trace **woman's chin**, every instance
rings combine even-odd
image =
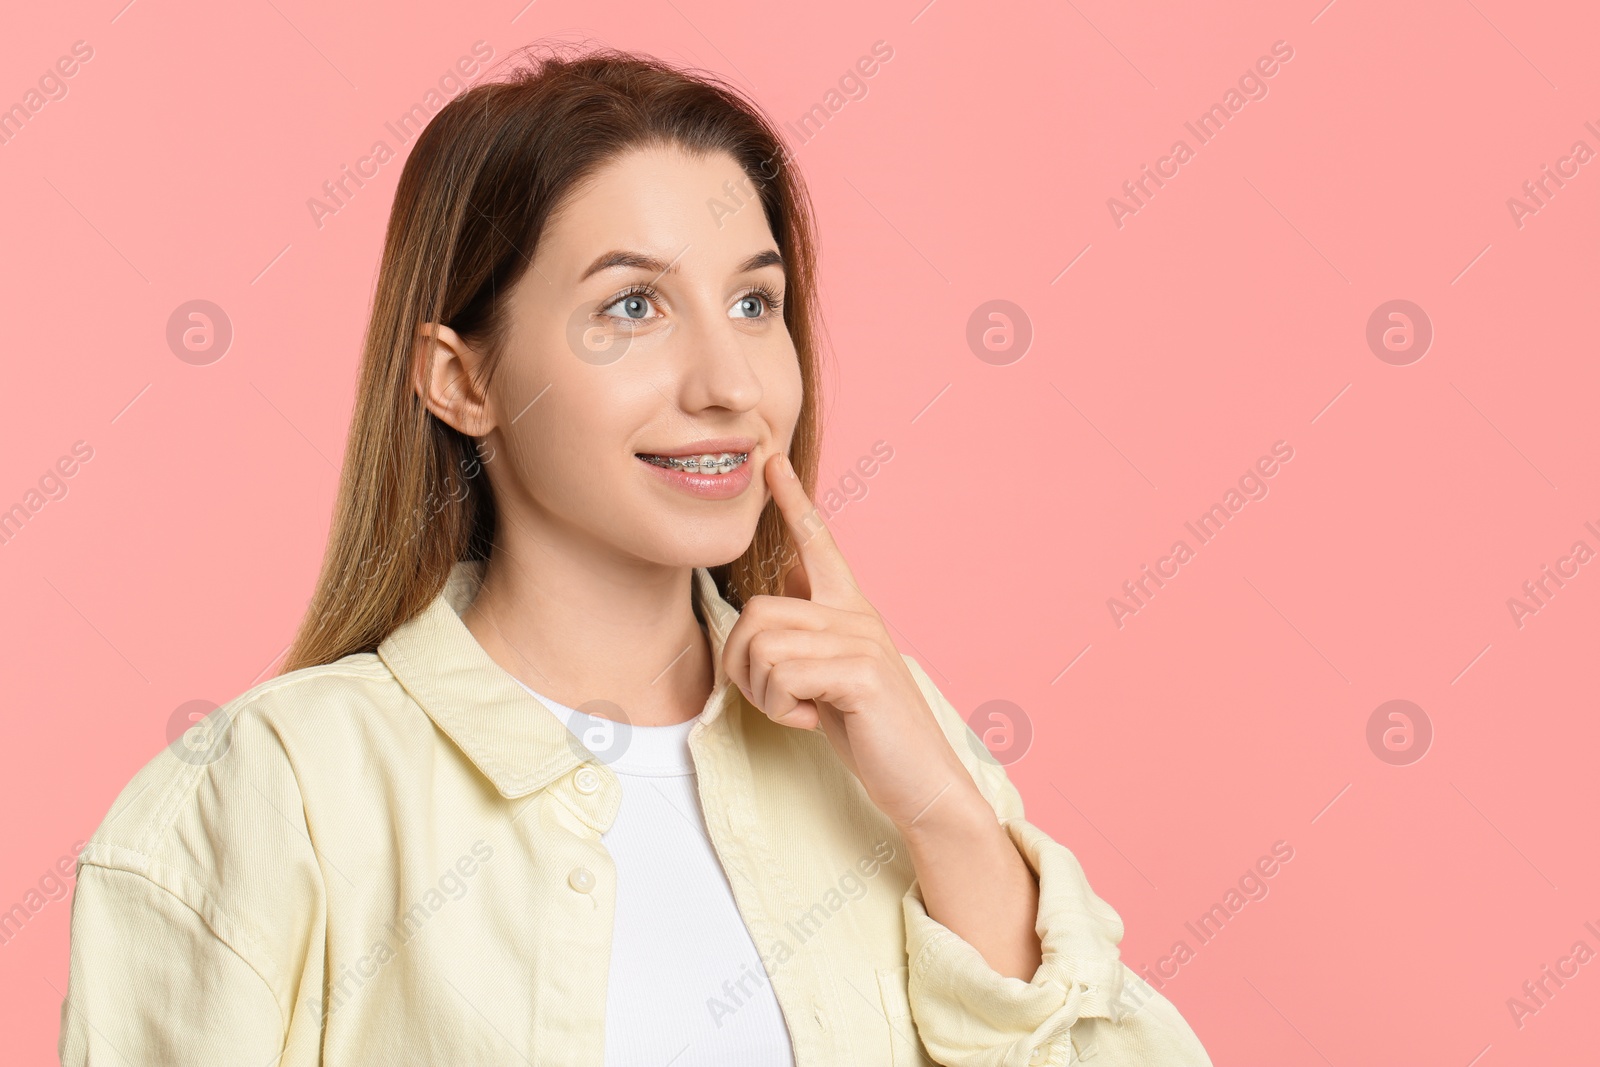
[[[664,565],[687,567],[716,567],[735,561],[747,551],[754,536],[754,524],[739,524],[724,536],[716,536],[720,531],[704,530],[696,531],[702,535],[686,540],[675,540],[669,543],[659,543],[644,555]]]

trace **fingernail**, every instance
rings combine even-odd
[[[795,479],[797,476],[790,460],[788,456],[784,454],[782,464],[784,473],[791,479]]]

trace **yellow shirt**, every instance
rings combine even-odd
[[[618,810],[618,778],[484,651],[459,618],[482,580],[483,563],[458,563],[442,595],[376,649],[272,679],[234,699],[136,773],[79,857],[59,1049],[63,1065],[516,1065],[600,1067],[616,871],[600,839]],[[737,614],[702,568],[693,583],[712,642],[716,684],[689,738],[706,825],[789,1029],[798,1067],[1069,1064],[1084,1056],[1100,1067],[1210,1067],[1204,1048],[1175,1008],[1120,961],[1121,918],[1091,890],[1074,855],[1026,820],[1018,792],[917,662],[905,658],[947,735],[1039,881],[1043,962],[1029,983],[993,971],[973,946],[927,915],[903,841],[818,732],[779,727],[746,702],[724,673],[720,653]],[[727,1007],[737,1010],[739,983],[731,983]]]

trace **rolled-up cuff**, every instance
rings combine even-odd
[[[1075,856],[1023,817],[1005,821],[1004,825],[1039,884],[1039,903],[1035,929],[1041,940],[1042,962],[1029,982],[996,972],[970,943],[928,915],[917,881],[912,883],[902,900],[907,932],[909,996],[920,1036],[931,1054],[942,1063],[1011,1063],[1044,1062],[1033,1053],[1057,1043],[1080,1018],[1103,1018],[1115,1023],[1127,1008],[1122,1000],[1124,972],[1118,948],[1124,925],[1112,907],[1093,893]]]

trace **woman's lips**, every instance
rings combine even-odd
[[[715,500],[730,499],[743,493],[749,486],[752,480],[752,454],[746,454],[746,458],[726,474],[706,474],[657,465],[645,458],[645,454],[636,454],[639,462],[668,486],[702,499]]]

